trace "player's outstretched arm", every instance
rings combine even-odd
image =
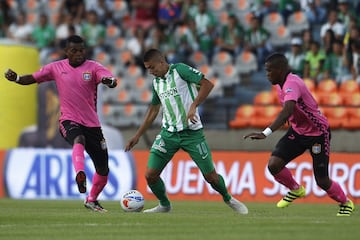
[[[249,133],[242,138],[247,139],[247,138],[254,139],[263,139],[270,135],[271,133],[275,131],[283,125],[284,125],[290,116],[292,115],[296,102],[292,100],[288,100],[290,101],[286,101],[283,108],[276,118],[272,124],[261,132],[257,132]]]
[[[17,74],[17,73],[10,69],[8,69],[5,73],[4,75],[7,80],[14,82],[21,85],[27,85],[31,84],[36,83],[36,81],[33,77],[32,75],[25,75],[21,76]]]
[[[139,128],[136,133],[129,141],[125,147],[125,151],[128,151],[132,149],[138,142],[140,138],[143,134],[151,125],[157,116],[159,112],[161,104],[155,105],[150,104],[149,108],[146,114],[143,122]]]

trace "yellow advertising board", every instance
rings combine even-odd
[[[16,84],[5,79],[4,74],[9,68],[21,75],[32,73],[40,68],[39,59],[39,54],[36,48],[31,46],[14,44],[6,42],[0,42],[0,72],[0,98],[0,149],[5,149],[12,148],[17,146],[19,137],[22,130],[26,127],[36,124],[37,112],[37,99],[36,94],[37,84],[33,84],[28,86],[24,86]]]

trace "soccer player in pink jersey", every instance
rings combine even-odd
[[[60,105],[60,131],[65,140],[72,145],[72,160],[76,174],[76,180],[78,187],[80,193],[86,193],[86,179],[84,163],[85,158],[84,151],[88,153],[92,160],[96,171],[92,180],[93,184],[89,194],[86,198],[84,203],[85,207],[97,212],[107,212],[99,203],[97,199],[107,183],[109,170],[108,163],[108,151],[96,110],[97,92],[97,86],[101,83],[106,85],[111,88],[116,87],[117,81],[110,71],[99,63],[92,60],[86,60],[86,49],[84,40],[80,36],[74,35],[67,38],[65,50],[66,59],[61,60],[50,63],[44,66],[38,71],[32,74],[20,76],[17,73],[10,69],[5,73],[5,77],[9,80],[21,85],[27,85],[35,83],[40,83],[48,81],[55,81],[59,93]]]
[[[280,139],[272,153],[268,163],[268,168],[270,172],[278,182],[291,190],[277,203],[277,207],[282,208],[287,207],[293,200],[306,196],[306,189],[295,180],[286,165],[298,156],[309,150],[313,160],[313,169],[315,178],[317,185],[325,191],[329,197],[338,202],[340,207],[337,216],[350,216],[354,209],[354,204],[345,194],[338,183],[330,179],[328,170],[330,150],[330,139],[331,135],[328,122],[326,118],[320,111],[317,103],[306,86],[303,80],[298,76],[290,72],[288,62],[285,56],[280,53],[274,53],[267,58],[265,62],[265,68],[267,77],[271,84],[276,86],[278,96],[283,107],[273,123],[263,131],[250,133],[244,136],[244,138],[257,139],[264,139],[269,136],[272,132],[278,129],[288,121],[290,126],[286,134]]]

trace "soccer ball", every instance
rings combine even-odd
[[[136,190],[130,190],[126,192],[121,196],[121,200],[120,202],[122,209],[126,212],[139,212],[143,209],[144,205],[144,198],[142,194],[138,191]]]

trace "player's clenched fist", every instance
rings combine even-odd
[[[10,81],[17,81],[15,82],[19,81],[19,75],[18,77],[17,73],[10,69],[8,69],[5,73],[5,78],[9,80]]]

